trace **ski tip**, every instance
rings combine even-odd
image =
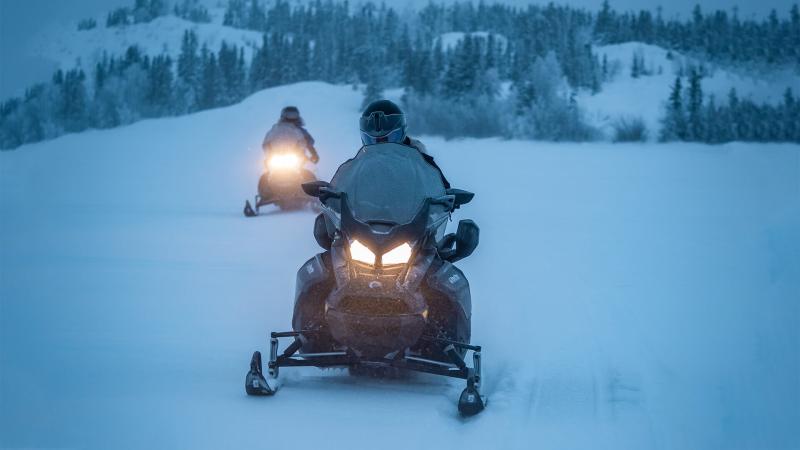
[[[256,211],[252,208],[252,206],[249,201],[250,200],[246,200],[246,203],[244,207],[243,212],[246,217],[253,217],[257,215]]]

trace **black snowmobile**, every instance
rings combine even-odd
[[[247,200],[243,211],[245,216],[250,217],[257,216],[261,207],[273,204],[283,210],[287,210],[304,208],[311,203],[301,187],[303,183],[317,181],[315,174],[304,167],[308,159],[305,155],[292,149],[284,151],[271,151],[269,157],[265,161],[264,171],[258,182],[258,193],[255,197],[254,202],[255,207]]]
[[[310,259],[298,271],[292,331],[271,333],[268,378],[264,378],[260,351],[253,354],[245,387],[248,395],[273,395],[276,391],[279,368],[296,366],[345,367],[356,373],[373,370],[409,370],[465,379],[467,385],[459,398],[458,409],[465,417],[482,411],[487,400],[480,394],[481,372],[481,347],[470,344],[471,299],[469,285],[463,273],[453,263],[472,254],[478,243],[479,229],[472,220],[460,220],[456,234],[443,234],[452,211],[471,200],[475,194],[456,189],[445,189],[440,173],[415,150],[399,144],[384,143],[362,147],[358,154],[339,168],[330,183],[320,181],[303,184],[303,190],[322,202],[322,212],[315,221],[314,236],[325,251]],[[293,341],[284,349],[279,351],[279,341],[285,337]],[[465,361],[468,352],[472,352],[472,368]]]

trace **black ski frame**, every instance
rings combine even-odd
[[[306,335],[314,334],[314,331],[290,332],[272,332],[270,338],[270,357],[268,365],[268,373],[274,378],[278,377],[279,367],[317,367],[321,368],[336,367],[350,367],[362,364],[389,367],[450,377],[467,380],[469,386],[477,389],[480,385],[481,377],[481,347],[441,338],[423,336],[421,340],[441,344],[444,352],[450,359],[450,363],[442,362],[399,354],[394,358],[369,359],[361,358],[349,351],[296,355],[306,339]],[[468,367],[465,361],[457,352],[456,348],[473,351],[473,367]],[[294,338],[293,342],[279,355],[278,351],[280,338]]]

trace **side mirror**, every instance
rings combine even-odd
[[[326,250],[330,250],[332,245],[332,238],[328,231],[327,227],[324,213],[320,213],[315,219],[314,228],[314,236],[317,242],[322,248]]]
[[[475,194],[464,190],[451,188],[446,190],[446,195],[453,195],[455,199],[454,205],[453,209],[457,209],[462,205],[469,203],[473,198]]]
[[[460,220],[456,234],[447,234],[439,243],[438,248],[439,253],[444,260],[452,263],[465,258],[473,253],[479,242],[479,229],[473,220]]]
[[[472,254],[477,247],[479,242],[479,228],[474,221],[468,219],[459,221],[459,223],[456,234],[456,242],[454,259],[450,262],[453,262],[467,257]]]
[[[325,202],[329,198],[340,198],[341,194],[333,190],[332,189],[330,183],[323,181],[316,181],[312,182],[308,182],[301,185],[304,192],[308,195],[314,197],[319,198],[321,202]]]
[[[310,196],[319,198],[322,193],[322,188],[330,188],[330,183],[323,181],[314,181],[301,184],[303,190],[306,194]]]

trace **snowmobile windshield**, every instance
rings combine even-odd
[[[355,218],[363,223],[374,223],[379,222],[397,224],[410,223],[428,198],[438,198],[445,195],[445,189],[438,171],[434,167],[427,163],[416,149],[400,144],[386,143],[363,147],[354,158],[341,165],[331,181],[332,189],[346,194],[348,204]],[[336,209],[340,210],[337,200],[332,206]]]

